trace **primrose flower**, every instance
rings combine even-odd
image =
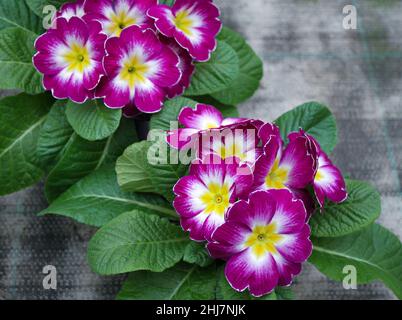
[[[181,226],[186,231],[190,231],[190,236],[192,240],[199,241],[210,240],[212,235],[216,228],[224,223],[225,219],[225,214],[229,208],[237,199],[237,197],[247,192],[252,184],[252,174],[250,169],[246,166],[240,167],[235,158],[228,164],[222,161],[216,161],[220,164],[204,164],[199,160],[195,161],[190,167],[190,174],[180,179],[173,189],[176,196],[173,205],[181,219]],[[243,172],[248,169],[248,174],[238,175],[238,170],[243,170]]]
[[[204,159],[204,155],[215,155],[224,160],[228,158],[234,157],[239,159],[241,164],[247,164],[253,166],[262,153],[262,148],[258,146],[260,141],[258,137],[257,130],[251,123],[247,122],[245,123],[241,123],[236,126],[232,126],[231,128],[219,129],[212,129],[201,134],[199,140],[199,149],[197,150],[199,153],[199,158]]]
[[[264,147],[263,155],[258,159],[255,165],[254,176],[255,174],[254,188],[258,190],[281,189],[304,189],[313,181],[316,170],[316,162],[310,145],[310,141],[307,137],[301,136],[292,139],[283,152],[281,151],[283,143],[280,137],[275,135],[271,135],[267,143]]]
[[[179,82],[175,86],[167,88],[167,97],[170,99],[183,94],[185,90],[190,86],[192,76],[195,70],[195,67],[193,63],[193,60],[186,50],[179,46],[175,40],[173,39],[160,36],[161,42],[165,44],[169,47],[176,53],[179,58],[179,68],[181,72],[181,77]]]
[[[58,99],[64,99],[69,98],[75,102],[82,103],[93,96],[92,90],[97,86],[103,73],[102,61],[104,54],[104,43],[106,36],[101,33],[101,26],[98,22],[94,21],[86,23],[78,17],[73,17],[68,21],[63,18],[57,19],[57,29],[50,29],[36,40],[35,47],[38,52],[33,58],[33,62],[37,70],[44,75],[43,84],[46,90],[51,90],[54,97]]]
[[[294,199],[292,194],[287,190],[271,190],[267,191],[257,191],[251,194],[248,202],[241,200],[234,204],[229,211],[225,223],[216,230],[212,237],[212,241],[206,246],[212,257],[227,260],[225,274],[228,281],[233,288],[238,291],[243,291],[248,288],[251,294],[258,297],[272,292],[276,286],[287,286],[292,282],[292,278],[300,273],[302,263],[306,261],[312,252],[312,244],[309,239],[310,230],[306,220],[306,212],[302,201]]]
[[[220,14],[219,10],[212,2],[212,0],[177,0],[172,8],[166,5],[160,5],[152,7],[148,12],[149,16],[155,19],[155,25],[159,32],[168,37],[173,38],[184,48],[185,48],[194,59],[200,61],[206,61],[210,59],[211,52],[215,50],[216,46],[216,35],[220,32],[222,24],[219,19]]]
[[[83,18],[84,17],[86,13],[85,14],[84,6],[85,0],[77,0],[76,2],[68,3],[63,4],[60,9],[60,11],[56,13],[56,18],[66,18],[64,19],[69,20],[73,17]]]
[[[320,145],[316,139],[310,135],[306,134],[302,129],[299,133],[294,133],[289,136],[289,140],[294,140],[301,136],[305,136],[310,140],[312,145],[314,145],[316,160],[318,162],[317,171],[315,175],[313,183],[314,191],[320,207],[324,207],[325,198],[328,198],[331,202],[340,203],[345,202],[348,196],[345,181],[340,171],[332,162],[324,151],[322,150]]]
[[[175,53],[168,47],[161,43],[153,30],[149,29],[144,30],[137,26],[132,26],[123,30],[120,37],[113,37],[108,39],[105,46],[107,54],[104,60],[104,66],[107,77],[104,77],[96,91],[96,97],[100,98],[104,98],[105,105],[111,108],[122,108],[130,104],[134,105],[140,111],[146,113],[154,113],[161,110],[166,94],[166,89],[177,84],[181,77],[181,73],[178,67],[179,59]]]
[[[86,0],[85,5],[85,9],[88,19],[100,21],[102,25],[104,33],[110,37],[115,36],[120,36],[121,32],[126,28],[135,25],[146,28],[153,28],[153,21],[147,15],[148,9],[156,5],[158,0]]]
[[[228,118],[224,119],[222,113],[213,106],[204,104],[197,104],[195,108],[187,107],[183,108],[179,114],[178,121],[185,128],[180,128],[175,130],[169,131],[167,137],[167,143],[173,148],[181,150],[193,146],[197,140],[199,134],[207,130],[223,128],[233,125],[249,121],[248,119],[240,118]]]

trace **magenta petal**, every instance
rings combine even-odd
[[[197,135],[198,131],[195,129],[180,128],[172,131],[169,131],[167,136],[166,139],[167,143],[172,147],[176,149],[181,150],[185,148],[190,147],[194,145],[197,139],[196,135]]]
[[[213,128],[219,128],[223,120],[223,117],[221,112],[212,106],[203,104],[197,104],[195,109],[188,107],[182,109],[178,119],[181,124],[188,128],[192,128],[202,130]]]
[[[249,288],[251,294],[258,297],[271,293],[275,288],[278,284],[279,278],[279,274],[276,263],[272,255],[269,254],[265,257],[263,265],[259,265],[254,271],[253,275],[250,277],[250,281]]]
[[[271,138],[271,137],[275,137],[278,143],[280,149],[282,149],[283,145],[283,143],[280,132],[279,127],[278,128],[275,124],[267,123],[260,127],[258,134],[264,146]]]
[[[313,157],[309,151],[309,142],[307,138],[303,137],[299,137],[293,141],[291,141],[285,150],[282,156],[280,163],[280,167],[285,167],[289,170],[288,175],[288,180],[286,183],[287,187],[302,189],[312,182],[315,174],[315,161]]]
[[[286,260],[299,263],[306,261],[310,256],[312,252],[312,244],[309,238],[310,234],[310,229],[308,225],[304,225],[302,229],[298,233],[294,233],[286,235],[283,235],[283,238],[277,246],[277,250]]]
[[[200,214],[191,218],[182,218],[181,221],[181,225],[183,229],[183,230],[191,232],[190,233],[190,239],[198,242],[205,241],[204,228],[204,223],[208,216],[206,215]]]
[[[276,255],[275,258],[276,263],[278,271],[280,276],[279,277],[278,285],[281,286],[287,286],[291,284],[294,276],[297,276],[301,271],[301,263],[297,263],[288,261],[280,256],[281,255]]]
[[[249,252],[247,250],[236,254],[230,258],[226,265],[225,270],[225,275],[229,283],[235,290],[240,291],[244,291],[249,285],[249,280],[253,274],[253,270],[250,266]]]
[[[256,162],[254,172],[254,189],[265,189],[267,188],[265,184],[267,175],[269,174],[277,158],[280,151],[280,146],[276,138],[272,137],[267,143],[264,148],[264,153],[260,156]]]
[[[319,167],[314,182],[314,190],[316,194],[318,201],[322,207],[326,198],[336,203],[340,203],[346,200],[348,195],[346,190],[346,186],[345,181],[339,169],[332,164],[326,155],[322,153],[319,159]]]

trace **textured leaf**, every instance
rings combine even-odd
[[[239,61],[239,74],[229,87],[221,91],[212,94],[213,97],[224,104],[232,105],[236,105],[245,101],[253,95],[259,87],[260,82],[263,76],[263,64],[261,60],[247,43],[241,35],[228,28],[224,27],[218,37],[218,38],[231,46],[237,53]]]
[[[215,297],[215,266],[203,269],[197,266],[181,263],[161,273],[155,273],[147,271],[140,271],[131,273],[125,282],[121,291],[116,298],[122,300],[213,300]]]
[[[177,164],[166,164],[150,165],[156,162],[153,157],[153,153],[151,148],[157,148],[161,145],[166,143],[164,142],[153,144],[147,141],[142,141],[127,148],[123,155],[118,160],[116,166],[116,170],[119,184],[124,191],[131,192],[147,192],[159,194],[163,196],[169,201],[173,201],[173,187],[181,177],[185,175],[188,169],[187,165]]]
[[[333,280],[342,281],[346,275],[343,272],[343,268],[348,265],[354,266],[357,271],[357,280],[359,284],[365,284],[375,280],[380,280],[392,290],[400,300],[402,297],[402,245],[398,238],[386,229],[378,225],[374,224],[369,227],[361,231],[343,237],[335,238],[313,238],[314,250],[310,260],[320,271]]]
[[[209,95],[206,95],[202,96],[193,96],[190,98],[200,103],[208,104],[213,106],[220,110],[222,113],[224,117],[230,117],[234,118],[239,117],[239,112],[236,106],[230,105],[225,104],[220,102]]]
[[[11,27],[15,27],[30,33],[38,34],[42,32],[43,28],[42,26],[41,19],[32,12],[24,0],[0,0],[0,29]]]
[[[41,75],[37,72],[32,63],[32,58],[35,53],[34,48],[35,34],[19,28],[8,28],[0,31],[0,74],[4,75],[0,79],[0,89],[19,89],[31,94],[40,93],[44,91],[42,86]]]
[[[116,217],[121,214],[138,208],[145,213],[152,214],[156,214],[173,219],[177,219],[177,214],[164,199],[156,195],[132,193],[126,193],[121,191],[117,183],[116,175],[113,166],[106,166],[84,178],[77,183],[53,202],[50,207],[41,212],[40,215],[51,214],[56,214],[72,218],[82,223],[99,227],[104,225]]]
[[[328,154],[332,152],[337,142],[337,135],[336,122],[335,118],[329,109],[325,106],[316,102],[310,102],[297,107],[284,114],[274,122],[279,126],[283,138],[286,141],[288,134],[293,131],[297,131],[301,128],[316,138],[324,151]]]
[[[365,182],[353,181],[348,180],[347,183],[347,188],[349,195],[348,199],[344,203],[338,204],[330,203],[326,205],[322,214],[318,212],[314,214],[310,221],[310,225],[312,230],[312,235],[318,237],[337,237],[346,235],[360,230],[366,227],[375,221],[379,216],[381,212],[381,201],[380,196],[374,188]]]
[[[177,97],[177,98],[167,101],[162,111],[152,116],[150,124],[150,129],[157,129],[166,131],[171,129],[170,124],[172,122],[176,122],[181,110],[185,107],[189,107],[194,108],[198,103],[202,103],[211,104],[220,110],[225,117],[238,117],[238,112],[235,106],[228,106],[221,104],[216,104],[214,100],[208,97],[203,97],[198,100],[199,97],[192,99],[187,98],[183,97]]]
[[[87,140],[93,141],[107,138],[115,132],[119,126],[122,113],[121,109],[108,109],[103,103],[98,100],[92,100],[82,104],[77,104],[71,101],[67,104],[66,113],[68,121],[78,135]]]
[[[78,181],[94,171],[105,165],[112,163],[121,155],[126,147],[136,141],[135,129],[130,120],[124,119],[115,134],[104,140],[92,142],[84,139],[73,133],[68,142],[58,162],[49,174],[45,188],[45,192],[49,202],[53,201]]]
[[[278,297],[276,291],[270,294],[257,298],[251,295],[247,290],[243,292],[238,292],[233,289],[228,282],[225,276],[224,271],[224,267],[221,267],[218,271],[216,295],[217,300],[274,300],[283,299],[290,296],[290,293],[284,294],[284,293],[287,288],[279,288],[277,289],[279,293],[280,297]]]
[[[188,245],[185,250],[184,256],[183,260],[191,264],[195,264],[204,267],[208,266],[212,264],[214,260],[211,258],[206,249],[205,244],[206,243],[198,243],[193,241],[188,244]]]
[[[65,113],[65,107],[66,101],[58,101],[53,106],[46,118],[39,135],[37,152],[40,163],[42,167],[51,167],[57,162],[61,155],[63,150],[71,137],[73,133],[73,129],[68,122]]]
[[[8,194],[22,189],[34,184],[40,180],[44,173],[39,167],[36,151],[36,146],[38,139],[40,129],[44,122],[51,106],[54,101],[46,94],[32,96],[25,94],[18,94],[20,95],[5,98],[0,100],[0,185],[0,195]]]
[[[27,4],[31,9],[34,13],[40,17],[44,17],[43,8],[46,6],[51,5],[58,9],[62,6],[61,5],[70,1],[62,0],[25,0]]]
[[[192,78],[190,87],[186,90],[185,95],[204,95],[220,91],[230,86],[237,77],[239,73],[239,60],[237,54],[228,44],[223,41],[218,41],[218,45],[216,51],[211,55],[211,59],[207,62],[200,63],[196,63],[196,70]]]
[[[125,213],[116,218],[99,230],[89,243],[88,254],[89,263],[93,270],[98,273],[104,275],[110,275],[142,270],[147,270],[155,272],[161,272],[175,265],[182,259],[185,248],[189,241],[188,236],[182,231],[180,227],[172,224],[168,220],[136,210],[131,212]]]

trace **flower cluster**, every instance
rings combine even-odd
[[[207,61],[216,47],[216,37],[221,28],[220,13],[211,0],[176,0],[173,6],[159,5],[157,0],[79,0],[76,2],[63,5],[53,21],[53,27],[37,39],[35,45],[37,52],[33,59],[33,63],[39,72],[43,74],[43,84],[46,90],[50,90],[55,98],[60,99],[68,98],[77,103],[83,103],[89,99],[102,98],[108,108],[123,108],[126,116],[132,116],[139,112],[152,113],[160,111],[166,98],[172,98],[183,93],[190,83],[194,69],[194,61]]]
[[[231,286],[238,291],[243,291],[248,288],[252,295],[260,296],[271,292],[277,286],[286,286],[290,284],[294,276],[300,273],[302,263],[308,259],[312,251],[308,221],[317,206],[323,209],[326,199],[339,203],[346,200],[347,194],[344,180],[339,170],[334,166],[315,138],[302,131],[289,133],[287,146],[282,139],[279,128],[274,124],[248,119],[224,119],[221,113],[212,106],[198,104],[195,109],[187,107],[182,110],[179,116],[180,128],[167,133],[167,141],[173,148],[184,150],[195,147],[197,158],[191,165],[189,174],[178,181],[174,188],[175,197],[174,206],[181,219],[181,225],[185,231],[189,231],[191,239],[198,241],[207,241],[207,249],[212,257],[226,261],[225,275]]]

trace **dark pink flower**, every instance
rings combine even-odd
[[[222,24],[219,19],[220,13],[218,9],[212,2],[212,0],[176,0],[172,8],[166,5],[160,5],[152,7],[147,14],[154,19],[156,28],[164,35],[171,38],[175,38],[180,45],[187,50],[194,59],[200,61],[205,61],[209,60],[211,53],[216,47],[216,35],[220,32]]]
[[[210,240],[212,235],[216,228],[224,223],[225,219],[225,215],[230,206],[236,201],[239,196],[247,192],[252,183],[252,175],[250,169],[246,166],[240,167],[237,162],[234,158],[230,165],[220,160],[218,164],[205,164],[199,160],[193,163],[190,168],[190,174],[180,179],[173,189],[176,196],[174,202],[174,206],[181,219],[181,225],[185,231],[190,231],[190,236],[192,240],[199,241]],[[238,175],[238,169],[245,170],[249,170],[248,174]]]
[[[135,25],[147,28],[153,28],[153,21],[147,15],[148,9],[156,5],[158,0],[86,0],[85,5],[86,19],[95,20],[99,21],[102,25],[104,33],[110,37],[115,36],[120,36],[121,32],[126,28]]]
[[[159,112],[162,108],[166,93],[166,89],[177,84],[181,77],[181,73],[178,66],[179,62],[178,56],[168,47],[162,44],[157,37],[154,31],[150,29],[142,29],[137,26],[132,26],[123,30],[120,37],[113,37],[108,39],[105,46],[107,54],[104,59],[104,66],[107,76],[103,78],[99,86],[96,91],[96,97],[100,98],[104,98],[105,105],[111,108],[122,108],[128,105],[133,105],[142,112],[147,113],[152,113]]]
[[[294,199],[293,195],[287,190],[270,190],[268,191],[257,191],[251,194],[248,201],[239,201],[232,206],[227,215],[226,222],[213,233],[212,240],[207,246],[212,257],[227,260],[225,275],[231,286],[238,291],[249,289],[251,294],[258,297],[272,292],[276,286],[286,286],[290,284],[294,276],[300,273],[302,263],[308,259],[312,251],[312,244],[310,240],[310,230],[306,220],[306,211],[302,202]]]
[[[94,21],[88,23],[76,17],[72,17],[68,22],[65,18],[59,18],[56,22],[57,28],[49,30],[38,38],[35,43],[35,47],[38,52],[33,58],[33,62],[37,70],[44,75],[43,84],[46,90],[51,90],[54,97],[58,99],[64,99],[69,98],[75,102],[82,103],[93,96],[92,90],[97,86],[103,74],[102,60],[104,56],[104,43],[106,36],[101,33],[101,26],[98,22]]]

